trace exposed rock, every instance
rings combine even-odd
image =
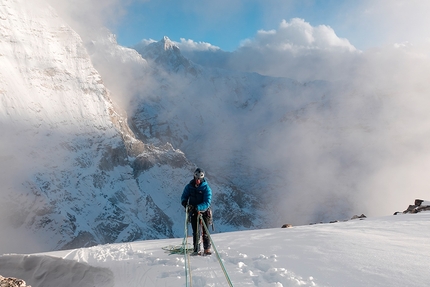
[[[0,275],[0,287],[31,287],[30,285],[26,285],[26,283],[24,280],[15,278],[13,277],[4,277]]]
[[[291,228],[294,226],[291,224],[284,224],[284,226],[283,224],[281,228]]]
[[[422,206],[421,205],[424,201],[425,200],[416,199],[415,200],[414,204],[418,206]]]
[[[350,219],[359,219],[368,218],[363,214],[359,215],[361,216],[355,215]]]
[[[97,245],[97,241],[93,234],[87,231],[80,231],[76,237],[72,240],[64,245],[62,247],[63,250],[72,249],[84,247],[89,247]]]
[[[423,211],[430,211],[430,201],[418,199],[415,199],[414,205],[409,205],[407,209],[401,213],[403,213],[403,214],[412,213],[417,213]],[[394,215],[398,214],[401,212],[395,212]]]

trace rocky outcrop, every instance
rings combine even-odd
[[[409,205],[407,209],[402,212],[404,214],[411,213],[418,213],[422,211],[430,211],[430,201],[418,199],[415,199],[415,201],[413,205]],[[401,212],[395,212],[394,215],[401,213]]]
[[[31,287],[30,285],[26,285],[26,283],[24,280],[15,278],[13,277],[4,277],[0,275],[0,287]]]
[[[351,219],[351,220],[356,219],[361,219],[368,218],[363,214],[359,215],[354,215]]]

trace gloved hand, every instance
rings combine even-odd
[[[195,210],[195,207],[191,205],[188,205],[188,212],[192,214]]]
[[[184,201],[181,203],[184,208],[186,208],[187,205],[187,201]]]
[[[199,215],[200,213],[200,212],[197,207],[196,207],[189,205],[189,209],[188,210],[189,214],[194,215]]]

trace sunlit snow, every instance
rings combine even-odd
[[[423,212],[419,214],[395,215],[342,222],[271,229],[222,233],[213,235],[212,237],[233,286],[351,286],[427,286],[430,281],[429,263],[430,247],[427,240],[430,236],[430,212]],[[5,255],[0,258],[0,265],[4,276],[15,276],[23,279],[31,286],[160,286],[229,286],[216,255],[190,257],[190,270],[186,280],[184,255],[167,253],[162,247],[181,245],[182,238],[144,241],[130,243],[102,245],[94,247],[29,255]]]

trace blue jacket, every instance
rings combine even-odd
[[[195,187],[195,180],[193,179],[186,185],[182,194],[181,199],[181,203],[184,204],[184,202],[197,208],[198,211],[206,211],[210,207],[211,203],[212,195],[212,191],[207,182],[205,178],[198,187]]]

